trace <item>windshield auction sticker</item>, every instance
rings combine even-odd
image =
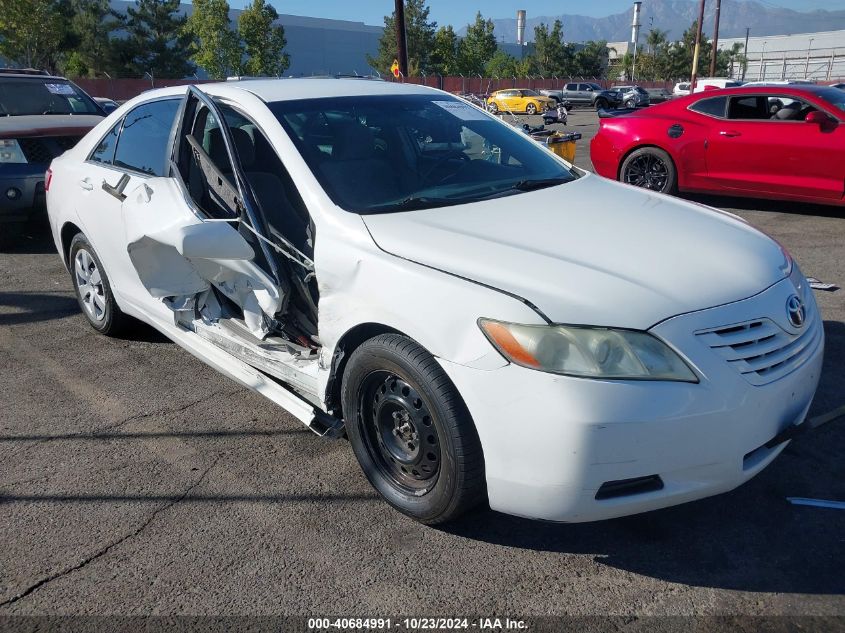
[[[487,120],[486,116],[482,110],[470,104],[456,101],[433,101],[434,104],[449,112],[458,118],[465,121],[474,120]]]
[[[71,85],[62,83],[46,83],[45,85],[49,92],[53,94],[61,95],[65,95],[72,96],[77,94],[74,89]]]

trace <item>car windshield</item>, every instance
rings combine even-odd
[[[0,81],[0,116],[44,115],[63,114],[87,114],[102,115],[103,111],[93,100],[71,83],[65,80],[47,77],[41,78],[3,77]]]
[[[845,111],[845,91],[834,88],[823,88],[817,92],[818,96],[840,110]]]
[[[382,95],[282,101],[267,105],[288,133],[317,179],[335,203],[346,210],[362,214],[383,213],[456,205],[562,184],[578,178],[578,174],[525,134],[499,121],[479,108],[447,95]]]

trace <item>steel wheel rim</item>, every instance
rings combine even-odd
[[[366,377],[358,394],[358,423],[367,450],[378,471],[396,487],[410,493],[427,490],[435,483],[439,475],[441,459],[441,441],[430,411],[420,394],[408,382],[391,372],[377,371]]]
[[[647,153],[636,157],[630,162],[626,168],[624,176],[624,182],[635,186],[644,188],[655,191],[664,191],[669,179],[669,172],[668,167],[663,160],[651,153]]]
[[[74,278],[79,298],[88,317],[97,322],[102,321],[106,315],[106,302],[102,277],[93,256],[86,249],[78,249],[74,261]]]

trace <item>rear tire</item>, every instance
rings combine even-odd
[[[84,234],[78,232],[73,238],[70,245],[68,263],[78,302],[83,313],[92,327],[100,333],[109,336],[114,336],[126,330],[131,319],[120,310],[114,298],[109,280],[98,256]]]
[[[673,194],[677,192],[677,172],[671,156],[663,150],[656,147],[643,147],[632,152],[627,156],[620,167],[619,180],[625,183],[662,193]]]
[[[365,476],[388,503],[401,512],[425,524],[433,525],[453,520],[485,499],[484,459],[477,432],[460,394],[432,355],[409,338],[396,334],[383,334],[364,342],[350,357],[342,380],[342,399],[348,437]]]

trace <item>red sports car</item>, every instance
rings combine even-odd
[[[706,91],[626,114],[601,119],[599,131],[591,143],[591,158],[597,173],[608,178],[666,193],[673,193],[679,190],[840,205],[845,205],[845,92],[832,87],[773,85]]]

